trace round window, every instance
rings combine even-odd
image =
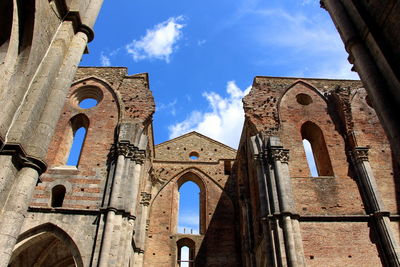
[[[92,108],[96,106],[100,103],[103,98],[103,93],[98,87],[90,86],[84,86],[86,87],[77,88],[79,89],[75,90],[71,96],[71,104],[77,108],[86,109]]]
[[[296,98],[297,102],[302,105],[308,105],[312,103],[313,101],[310,95],[302,93],[298,94],[297,93]]]
[[[199,154],[198,153],[193,151],[193,153],[192,151],[189,155],[189,158],[192,160],[197,160],[199,158]]]

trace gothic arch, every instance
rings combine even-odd
[[[34,266],[36,263],[40,266],[52,266],[56,267],[69,266],[84,267],[81,255],[77,246],[71,237],[63,230],[57,226],[51,223],[46,223],[35,227],[23,233],[18,237],[17,242],[10,260],[9,267],[20,266],[23,264],[26,266]],[[26,253],[28,253],[30,257],[27,257]]]
[[[299,79],[292,84],[285,90],[284,91],[278,100],[277,105],[279,119],[281,116],[281,111],[280,113],[281,106],[281,102],[282,100],[288,92],[297,85],[300,84],[304,86],[309,90],[313,91],[314,92],[325,101],[326,105],[327,104],[327,100],[324,96],[315,86],[308,82],[303,80]]]
[[[88,82],[89,84],[90,82],[90,86],[97,87],[101,89],[102,88],[106,90],[111,94],[115,101],[118,110],[119,120],[123,119],[122,118],[122,114],[121,109],[122,98],[119,93],[118,91],[114,90],[112,86],[105,80],[101,78],[94,76],[89,76],[91,77],[86,77],[78,80],[72,83],[71,88],[74,88],[70,92],[68,96],[69,97],[80,88],[86,87]]]

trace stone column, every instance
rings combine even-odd
[[[293,227],[297,225],[297,219],[298,215],[295,214],[294,202],[289,171],[288,160],[289,162],[289,152],[287,149],[283,149],[282,145],[278,137],[270,137],[268,141],[268,153],[270,162],[273,166],[277,192],[279,203],[279,217],[283,227],[283,234],[288,267],[289,266],[305,266],[304,256],[301,237],[298,227]]]
[[[143,165],[145,157],[145,152],[140,150],[136,150],[133,154],[131,158],[131,162],[133,165],[133,170],[132,175],[129,179],[129,194],[127,197],[129,201],[128,210],[129,215],[127,219],[128,221],[128,226],[127,230],[126,235],[128,235],[126,242],[124,245],[125,250],[124,265],[128,266],[129,263],[132,256],[133,251],[132,242],[134,235],[138,235],[137,230],[135,233],[135,224],[138,224],[135,221],[137,217],[136,211],[137,209],[137,202],[140,183],[142,165]]]
[[[109,204],[107,208],[107,214],[104,229],[101,247],[99,261],[99,266],[104,267],[109,266],[110,254],[113,238],[113,234],[115,219],[116,216],[122,216],[117,214],[119,202],[121,188],[120,188],[122,176],[124,169],[125,161],[125,157],[128,153],[129,149],[129,142],[119,142],[116,147],[117,157],[115,170],[112,184],[111,193]]]
[[[134,261],[135,267],[139,267],[143,266],[143,260],[145,249],[145,241],[147,224],[148,214],[148,210],[151,198],[151,194],[146,192],[141,192],[141,202],[140,200],[141,207],[141,211],[140,218],[137,229],[141,229],[136,232],[136,247],[134,257]]]
[[[365,200],[367,212],[370,213],[376,229],[379,234],[380,245],[381,245],[388,265],[393,266],[400,266],[400,254],[399,247],[395,239],[390,225],[389,212],[385,210],[383,202],[380,196],[379,192],[368,158],[368,152],[369,148],[365,147],[355,147],[351,154],[352,160],[358,175],[360,185],[362,189],[363,199]]]
[[[15,182],[9,193],[9,197],[3,209],[2,215],[0,219],[0,246],[2,249],[0,256],[0,267],[7,267],[12,254],[13,249],[15,245],[27,212],[27,209],[33,193],[33,190],[36,184],[39,174],[37,170],[29,166],[26,166],[21,169],[18,174]]]
[[[279,203],[274,200],[274,190],[271,190],[271,177],[268,172],[268,166],[265,155],[263,152],[263,146],[261,138],[258,136],[254,136],[250,138],[251,143],[250,150],[253,157],[253,161],[256,173],[259,192],[260,212],[266,247],[266,261],[268,266],[278,266],[278,262],[275,251],[280,251],[279,244],[277,248],[276,246],[274,237],[277,233],[276,224],[277,226],[276,220],[273,216],[273,212],[277,208],[273,205]],[[275,184],[274,180],[272,184]]]

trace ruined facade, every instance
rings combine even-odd
[[[0,266],[176,266],[180,264],[180,248],[185,246],[190,248],[190,266],[400,266],[398,243],[400,234],[398,203],[399,158],[398,81],[398,1],[321,1],[338,28],[350,57],[363,82],[336,80],[256,77],[251,92],[244,98],[245,122],[238,151],[194,132],[157,145],[153,141],[152,118],[155,108],[147,74],[127,75],[126,68],[77,68],[88,41],[94,38],[92,28],[102,4],[102,0],[33,0],[27,1],[7,0],[0,3],[0,114],[0,208]],[[179,189],[186,181],[193,181],[200,189],[200,232],[196,234],[180,233],[177,229]],[[77,163],[67,165],[67,159],[77,133],[81,128],[85,132],[83,146]],[[315,159],[317,174],[310,173],[302,140],[308,140]],[[87,98],[96,100],[96,107],[86,108],[79,105]]]
[[[251,92],[243,99],[246,118],[234,170],[236,172],[241,210],[240,214],[242,245],[249,248],[243,255],[246,266],[399,266],[398,182],[399,169],[366,91],[359,81],[256,77]],[[302,140],[309,141],[315,160],[317,174],[311,175]]]
[[[181,247],[189,247],[190,266],[396,266],[398,261],[399,224],[398,215],[398,181],[399,169],[367,93],[359,81],[262,77],[255,77],[251,92],[243,99],[246,118],[238,151],[195,132],[190,133],[157,145],[153,144],[152,118],[155,108],[147,74],[128,75],[125,68],[86,68],[79,68],[67,95],[46,156],[47,171],[41,175],[36,186],[10,261],[10,266],[30,266],[35,263],[50,266],[178,266],[181,262]],[[200,188],[199,233],[182,233],[178,231],[179,187],[190,180]],[[85,127],[86,133],[79,160],[75,165],[67,164],[67,159],[76,131]],[[318,174],[311,174],[302,140],[310,141]],[[96,107],[81,108],[79,103],[88,98],[97,99]]]

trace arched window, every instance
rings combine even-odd
[[[314,158],[314,154],[312,149],[311,144],[307,139],[303,139],[303,146],[305,151],[306,157],[308,164],[309,169],[312,177],[319,177],[318,172],[316,167],[316,163]]]
[[[328,152],[324,137],[322,131],[315,123],[308,121],[303,124],[301,128],[301,133],[303,141],[304,148],[306,153],[308,163],[312,176],[332,176],[334,175],[330,158]]]
[[[69,148],[68,157],[66,161],[66,165],[72,166],[76,166],[78,165],[85,139],[87,134],[87,130],[89,125],[89,121],[87,117],[83,114],[79,114],[75,116],[70,120],[70,127],[67,132],[67,136],[66,137],[64,146]]]
[[[84,141],[86,134],[86,130],[84,127],[80,127],[79,129],[75,131],[68,159],[66,165],[73,166],[77,166],[81,153]]]
[[[178,254],[177,260],[178,266],[183,267],[193,267],[194,265],[195,251],[195,242],[192,240],[188,238],[184,238],[179,240],[178,240],[177,244]]]
[[[179,191],[179,204],[178,227],[178,232],[188,234],[200,234],[200,189],[195,183],[191,181],[187,181],[180,186]]]
[[[58,207],[62,207],[66,191],[66,188],[62,185],[57,185],[52,188],[51,203],[51,207],[55,208]]]

